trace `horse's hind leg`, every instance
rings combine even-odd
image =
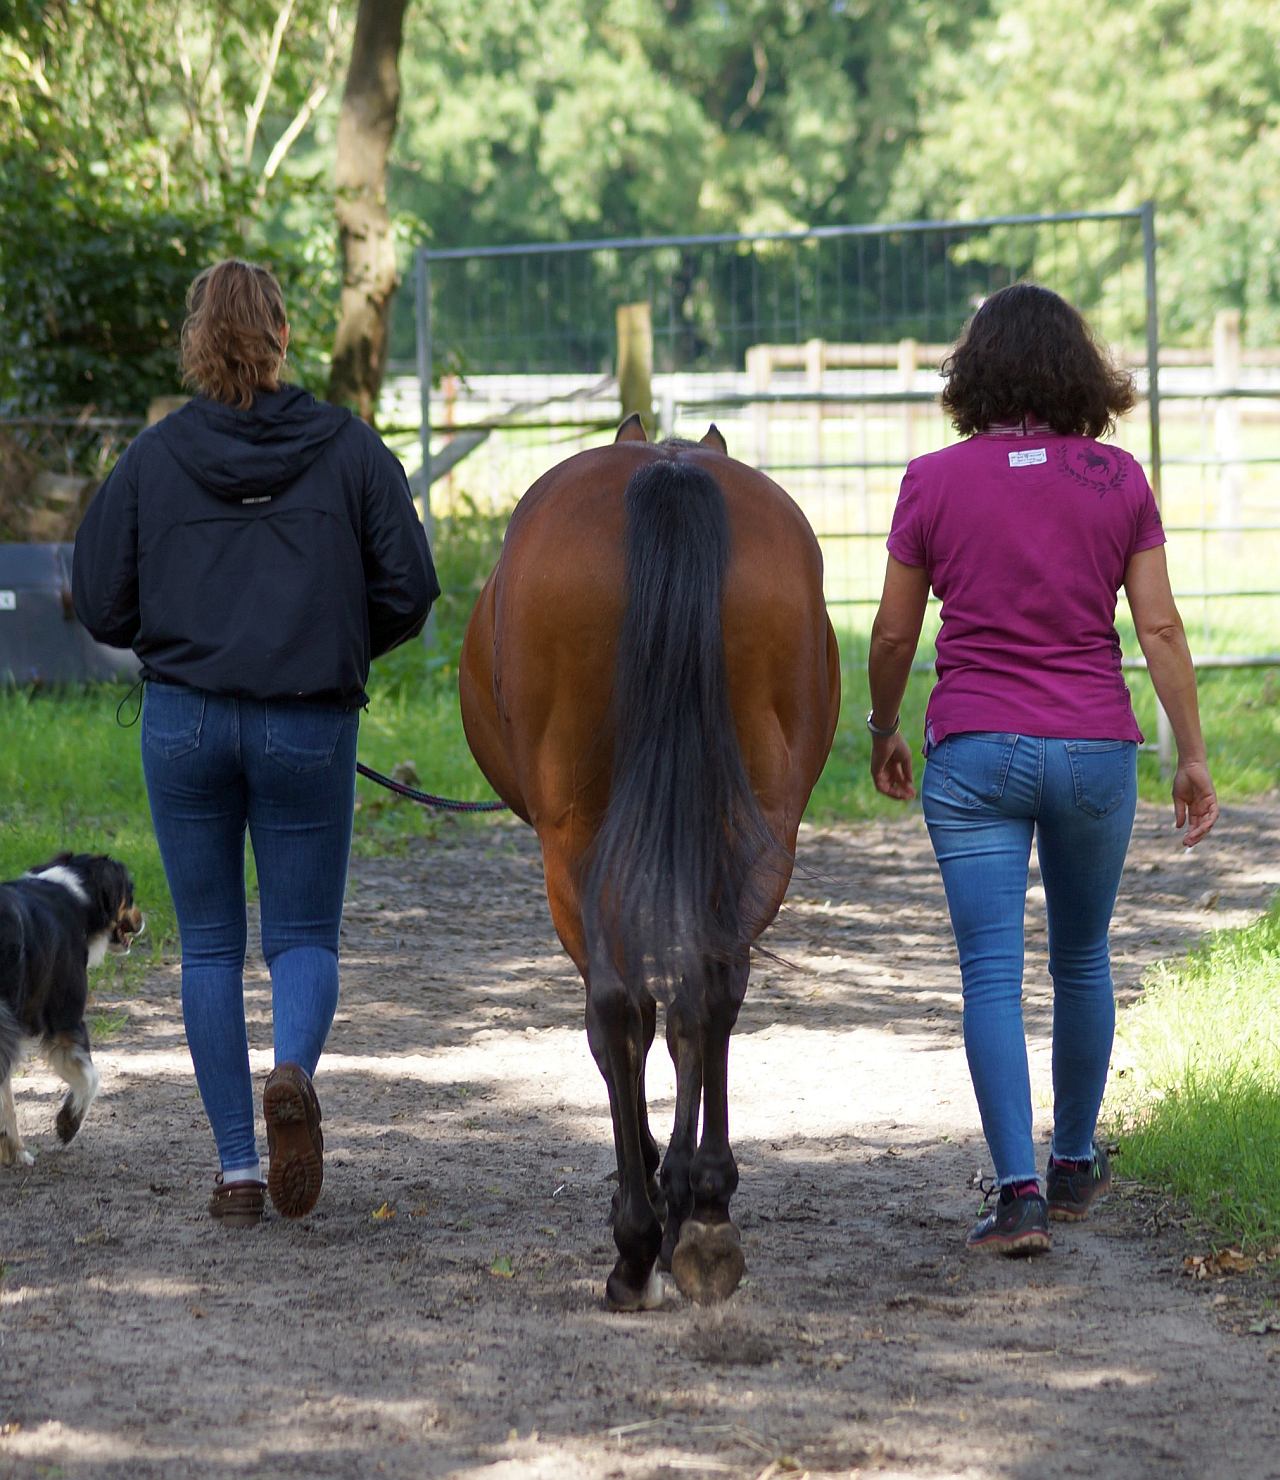
[[[672,1255],[670,1268],[682,1293],[699,1305],[726,1300],[736,1288],[746,1267],[737,1230],[729,1218],[729,1202],[738,1184],[738,1174],[728,1138],[727,1066],[729,1038],[745,994],[749,965],[747,949],[729,965],[709,965],[705,1015],[702,1027],[703,1133],[688,1173],[693,1205]]]
[[[651,992],[644,990],[639,993],[642,1028],[642,1042],[638,1080],[636,1090],[641,1145],[646,1173],[646,1184],[650,1201],[660,1221],[665,1217],[666,1199],[656,1180],[660,1159],[660,1153],[649,1124],[645,1083],[645,1066],[656,1031],[657,1004]],[[616,1218],[621,1192],[621,1187],[614,1193],[611,1217]],[[669,1268],[669,1260],[661,1266]]]
[[[683,987],[668,1007],[666,1015],[666,1040],[676,1074],[676,1102],[672,1135],[662,1164],[661,1183],[666,1202],[664,1234],[659,1260],[660,1267],[670,1270],[672,1258],[683,1224],[692,1210],[693,1200],[690,1184],[690,1170],[697,1147],[700,1106],[702,1093],[702,1032],[686,992]]]
[[[606,1285],[606,1301],[612,1309],[623,1311],[653,1308],[662,1302],[662,1290],[654,1268],[663,1233],[648,1192],[657,1158],[646,1156],[646,1139],[653,1146],[640,1110],[644,1050],[646,1046],[643,1005],[608,963],[595,962],[588,977],[586,1018],[589,1044],[606,1083],[609,1094],[619,1178],[613,1213],[613,1234],[619,1257]]]
[[[657,1004],[652,994],[647,989],[640,992],[640,1006],[642,1022],[642,1042],[637,1089],[637,1102],[642,1150],[646,1172],[648,1196],[660,1220],[665,1216],[665,1199],[656,1179],[660,1161],[660,1153],[649,1124],[645,1078],[645,1069],[649,1052],[656,1034]]]

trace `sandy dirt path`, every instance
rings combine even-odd
[[[311,1218],[240,1232],[213,1227],[203,1208],[215,1168],[182,1037],[175,968],[152,972],[119,1033],[97,1050],[105,1089],[75,1144],[63,1151],[52,1136],[55,1082],[37,1066],[17,1080],[20,1123],[39,1159],[33,1169],[0,1171],[0,1476],[108,1479],[211,1476],[578,1477],[902,1475],[916,1477],[1280,1477],[1280,1337],[1237,1336],[1222,1313],[1231,1296],[1180,1277],[1177,1240],[1156,1232],[1122,1182],[1094,1224],[1056,1226],[1053,1253],[1031,1263],[975,1258],[961,1246],[979,1201],[970,1180],[987,1165],[961,1050],[955,957],[928,841],[918,819],[804,833],[801,877],[767,943],[791,964],[758,961],[731,1055],[732,1131],[742,1179],[734,1207],[749,1264],[743,1287],[726,1307],[699,1311],[671,1290],[664,1310],[625,1318],[603,1310],[612,1151],[605,1094],[582,1033],[581,989],[549,926],[533,836],[513,824],[448,829],[404,858],[355,863],[347,903],[343,1001],[319,1078],[328,1143],[324,1196]],[[1188,947],[1207,929],[1251,920],[1280,884],[1280,802],[1230,810],[1211,843],[1184,857],[1164,809],[1142,807],[1114,934],[1118,990],[1131,998],[1145,964]],[[1033,880],[1029,903],[1028,1015],[1039,1131],[1046,1132],[1048,1011],[1043,924]],[[260,969],[247,990],[258,1082],[269,1066],[268,999]],[[660,1038],[649,1064],[655,1130],[670,1124],[673,1080]]]

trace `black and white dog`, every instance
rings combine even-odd
[[[98,1090],[99,1074],[91,1059],[85,1016],[89,968],[100,963],[108,951],[123,953],[143,927],[143,917],[133,904],[133,881],[123,864],[106,856],[65,853],[14,881],[0,884],[0,1165],[30,1165],[34,1159],[20,1140],[10,1076],[25,1047],[39,1045],[51,1067],[70,1087],[55,1120],[60,1141],[69,1142],[76,1134]]]

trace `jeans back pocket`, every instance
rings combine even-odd
[[[334,706],[304,702],[293,703],[269,702],[265,705],[265,753],[284,769],[300,775],[324,770],[330,765],[339,741],[349,728],[358,724],[358,712]]]
[[[974,808],[998,801],[1003,794],[1017,736],[1012,734],[971,732],[947,736],[934,754],[941,759],[943,787],[953,801],[963,806]]]
[[[1135,784],[1136,745],[1133,741],[1115,740],[1074,740],[1064,743],[1072,775],[1075,805],[1088,816],[1101,819],[1109,815],[1119,807]]]
[[[195,750],[200,746],[205,713],[206,696],[203,691],[182,686],[148,681],[145,692],[142,726],[142,742],[144,746],[165,759],[174,759]]]

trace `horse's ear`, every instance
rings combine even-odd
[[[641,417],[638,413],[632,413],[624,421],[619,428],[614,442],[634,441],[647,442],[648,440]]]
[[[706,445],[714,450],[727,455],[727,446],[724,436],[713,422],[700,440],[701,445]]]

